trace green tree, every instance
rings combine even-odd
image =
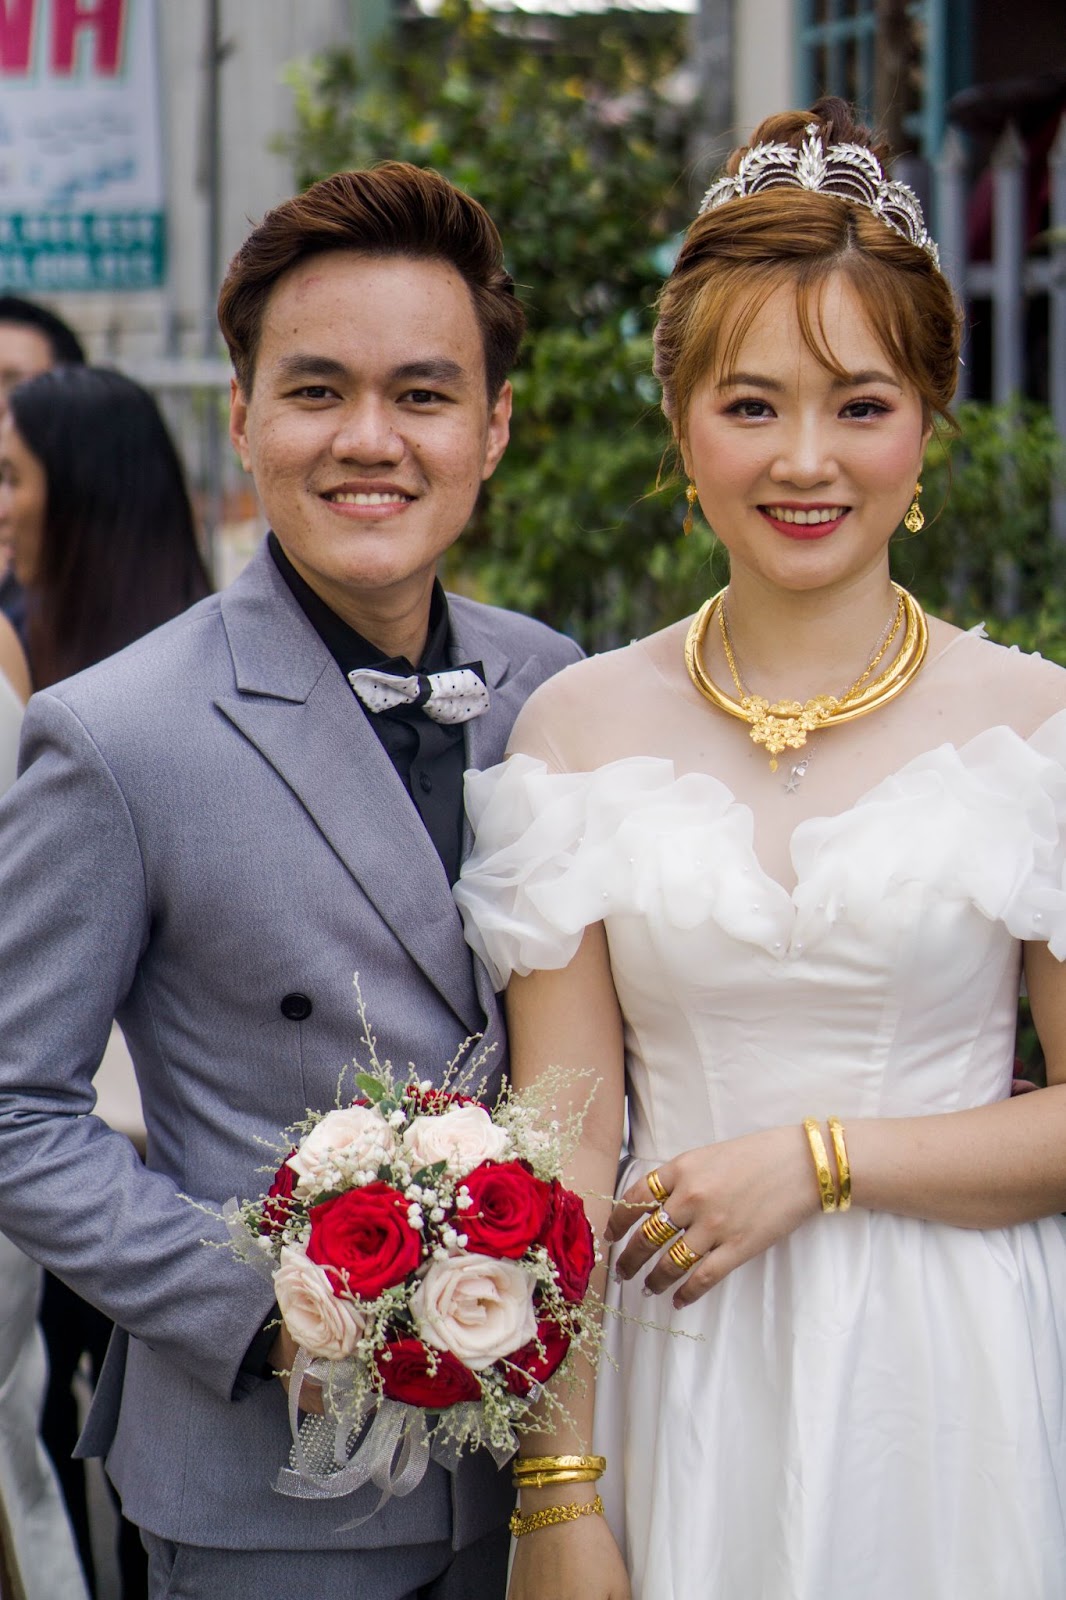
[[[674,14],[620,12],[561,20],[488,12],[465,0],[448,0],[439,17],[406,25],[371,78],[347,53],[332,53],[294,70],[298,130],[288,145],[303,183],[338,169],[395,157],[434,167],[484,203],[497,223],[529,318],[529,335],[516,381],[512,443],[456,556],[449,580],[493,601],[541,616],[597,648],[627,639],[695,603],[703,579],[681,598],[656,569],[672,570],[684,508],[678,482],[658,488],[669,441],[651,374],[652,305],[691,205],[683,175],[688,116],[674,92],[685,51],[685,20]]]
[[[922,475],[927,526],[916,537],[900,533],[893,548],[894,576],[917,594],[929,609],[965,627],[984,621],[994,638],[1036,650],[1066,665],[1066,548],[1051,532],[1052,497],[1066,485],[1066,454],[1047,407],[1019,400],[1002,407],[968,401],[958,408],[958,437],[933,436]]]

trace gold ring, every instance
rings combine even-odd
[[[662,1207],[645,1217],[641,1227],[642,1235],[656,1248],[663,1248],[682,1231],[672,1221]]]
[[[657,1169],[648,1173],[645,1180],[652,1195],[659,1205],[664,1205],[669,1196],[660,1178]]]
[[[683,1236],[675,1239],[667,1254],[670,1260],[683,1272],[688,1272],[702,1259],[686,1244]]]

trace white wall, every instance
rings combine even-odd
[[[734,29],[735,52],[734,67],[734,110],[738,141],[745,141],[757,124],[768,114],[793,107],[794,101],[794,0],[735,0]]]

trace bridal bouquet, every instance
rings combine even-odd
[[[559,1182],[559,1172],[580,1131],[580,1115],[561,1122],[550,1115],[551,1076],[530,1095],[504,1088],[491,1111],[477,1099],[479,1060],[462,1072],[451,1062],[442,1088],[379,1061],[360,998],[359,1006],[372,1069],[356,1073],[357,1098],[307,1118],[291,1130],[292,1144],[265,1196],[223,1209],[239,1256],[271,1277],[281,1316],[300,1349],[289,1383],[294,1452],[277,1486],[291,1495],[340,1495],[374,1481],[385,1495],[408,1493],[421,1479],[430,1456],[453,1465],[463,1447],[488,1447],[500,1463],[510,1457],[542,1386],[575,1347],[596,1357],[602,1307],[588,1292],[597,1250],[581,1199]],[[309,1377],[321,1385],[325,1418],[299,1414],[300,1389]]]

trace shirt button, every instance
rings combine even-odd
[[[284,996],[280,1003],[280,1009],[283,1016],[288,1020],[299,1022],[305,1020],[311,1015],[313,1008],[312,1000],[306,995],[298,992],[293,992]]]
[[[419,776],[419,786],[423,793],[428,794],[432,791],[433,785],[432,779],[428,773],[423,772]]]

